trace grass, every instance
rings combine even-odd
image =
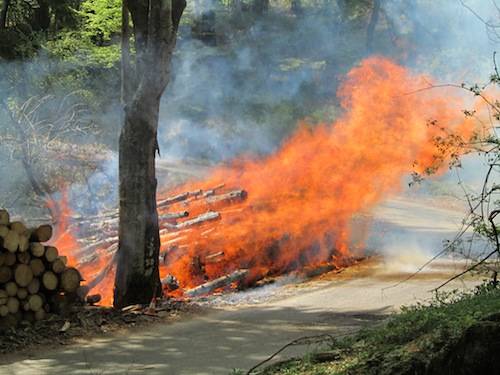
[[[327,352],[334,354],[338,359],[328,362],[318,363],[317,356],[313,351],[304,357],[275,365],[263,370],[260,374],[271,375],[281,374],[286,375],[380,374],[399,374],[409,372],[417,364],[421,366],[444,356],[459,339],[468,327],[492,314],[500,312],[500,289],[486,283],[469,292],[456,291],[449,293],[441,293],[428,303],[415,305],[403,308],[401,312],[392,316],[382,324],[374,328],[365,329],[352,336],[338,340],[327,348]]]

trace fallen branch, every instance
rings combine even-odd
[[[450,278],[436,288],[431,291],[437,291],[454,280],[468,273],[476,268],[485,262],[494,255],[496,254],[500,255],[500,242],[498,234],[498,230],[494,221],[495,218],[500,214],[500,210],[493,210],[488,217],[488,220],[492,226],[493,234],[495,238],[495,249],[492,251],[479,261],[462,272]]]
[[[247,371],[246,375],[251,375],[257,368],[270,361],[274,358],[279,354],[289,347],[293,346],[302,345],[307,345],[323,343],[326,341],[330,341],[332,345],[335,343],[335,339],[333,335],[327,334],[319,334],[321,335],[307,336],[301,337],[290,342],[280,348],[280,349],[264,360],[260,362]]]

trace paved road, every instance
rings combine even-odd
[[[429,297],[428,290],[435,286],[440,274],[426,276],[383,292],[383,288],[394,284],[394,279],[385,273],[379,275],[362,275],[352,278],[319,281],[300,286],[287,298],[273,302],[233,309],[219,309],[183,322],[153,327],[144,332],[91,340],[83,343],[0,366],[0,374],[26,375],[57,374],[212,374],[229,374],[233,368],[247,369],[289,341],[304,335],[350,331],[379,320],[381,315],[392,311],[395,307]],[[289,351],[286,356],[295,354]]]
[[[405,272],[411,272],[420,261],[406,255],[416,253],[415,244],[399,242],[401,256],[392,249],[390,262],[364,263],[335,276],[328,276],[305,284],[291,285],[273,291],[274,299],[256,304],[219,307],[199,316],[175,323],[154,326],[141,332],[125,333],[111,337],[88,340],[73,346],[35,354],[29,358],[10,358],[8,363],[0,364],[0,374],[24,375],[91,374],[229,374],[233,368],[248,369],[288,342],[301,336],[322,333],[339,333],[355,330],[364,325],[376,323],[386,314],[402,305],[430,297],[429,290],[436,286],[438,282],[453,272],[453,263],[441,263],[418,278],[394,288],[383,290],[403,277]],[[379,216],[385,216],[392,229],[398,226],[405,227],[405,237],[411,232],[418,238],[437,238],[437,232],[448,235],[454,229],[438,223],[448,223],[453,215],[451,211],[434,209],[426,211],[416,206],[408,207],[408,203],[395,201],[380,210]],[[413,212],[421,218],[424,213],[430,222],[414,222],[408,212]],[[298,352],[288,351],[284,356],[292,356]],[[463,286],[460,281],[449,287]]]

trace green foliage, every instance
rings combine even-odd
[[[479,286],[471,292],[464,292],[456,291],[438,294],[432,301],[402,308],[401,313],[393,315],[389,320],[382,325],[375,328],[365,329],[354,336],[339,340],[333,349],[340,354],[340,359],[334,362],[317,364],[310,360],[310,356],[300,360],[296,360],[269,368],[263,373],[268,374],[286,374],[290,375],[307,374],[363,374],[400,373],[401,369],[408,368],[413,362],[418,361],[428,362],[441,355],[458,340],[468,327],[490,315],[500,311],[500,290],[488,282]]]
[[[92,65],[110,68],[116,64],[120,57],[120,49],[117,38],[121,27],[121,0],[87,0],[82,2],[80,9],[77,13],[79,18],[79,24],[77,28],[68,30],[58,33],[57,37],[47,42],[46,45],[47,50],[54,56],[60,57],[66,60],[79,65]]]
[[[87,0],[82,3],[80,12],[79,13],[84,20],[84,28],[82,33],[92,40],[96,45],[101,46],[110,43],[112,36],[120,32],[121,26],[121,0]]]

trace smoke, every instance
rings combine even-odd
[[[172,67],[172,78],[163,98],[160,117],[159,140],[162,159],[201,159],[210,163],[224,162],[245,154],[262,156],[272,153],[294,132],[299,121],[307,118],[309,123],[331,122],[343,113],[335,95],[343,75],[368,54],[366,46],[366,26],[371,13],[346,10],[340,4],[350,2],[340,0],[306,7],[299,15],[284,9],[271,8],[267,14],[256,16],[244,7],[239,14],[217,12],[214,27],[216,35],[198,39],[189,25],[182,25]],[[384,2],[375,32],[373,49],[370,53],[385,55],[414,70],[434,75],[444,82],[475,82],[487,79],[493,64],[492,55],[497,43],[480,19],[498,18],[498,11],[492,0],[463,0],[477,15],[457,1],[407,0],[388,0]],[[0,73],[9,83],[0,93],[0,101],[14,95],[24,96],[28,93],[47,93],[60,96],[77,88],[71,87],[71,79],[57,80],[46,86],[44,77],[67,76],[81,68],[76,64],[42,56],[28,63],[0,62]],[[113,156],[89,180],[88,184],[75,184],[70,193],[77,212],[94,212],[117,203],[117,160]],[[111,70],[107,77],[97,76],[89,82],[90,90],[112,98],[93,113],[93,120],[106,129],[106,144],[116,151],[121,110],[118,101],[119,76]],[[449,237],[450,232],[438,232],[430,243],[420,239],[420,234],[413,235],[402,230],[403,237],[386,237],[385,241],[368,245],[392,254],[395,244],[406,238],[416,238],[408,249],[440,248],[440,240]],[[3,173],[12,176],[8,184],[3,184],[4,195],[13,201],[11,192],[18,186],[26,186],[26,180],[20,168],[12,168],[9,162],[2,162]],[[195,7],[194,15],[220,9],[217,1],[204,2],[203,9]],[[481,175],[475,167],[464,174],[468,183],[475,184]],[[464,163],[477,167],[482,162],[471,157]],[[453,175],[444,175],[442,181],[452,180]],[[11,157],[1,151],[3,161]]]
[[[218,35],[216,40],[206,43],[196,39],[189,28],[183,27],[173,63],[172,80],[164,96],[161,115],[160,142],[163,156],[167,158],[201,158],[216,162],[231,159],[238,155],[250,153],[260,155],[271,153],[293,132],[298,121],[305,118],[320,122],[335,120],[339,113],[335,95],[341,76],[368,54],[366,48],[366,27],[370,14],[369,9],[360,15],[345,14],[340,7],[329,3],[306,8],[299,16],[282,9],[271,9],[268,14],[258,17],[244,11],[238,19],[224,13],[218,13],[213,29]],[[383,5],[375,31],[373,53],[386,55],[415,70],[436,76],[443,82],[476,82],[487,79],[492,69],[492,52],[497,45],[478,16],[482,15],[485,20],[498,16],[498,10],[492,1],[469,0],[464,2],[478,14],[473,13],[458,1],[427,1],[386,0]]]

